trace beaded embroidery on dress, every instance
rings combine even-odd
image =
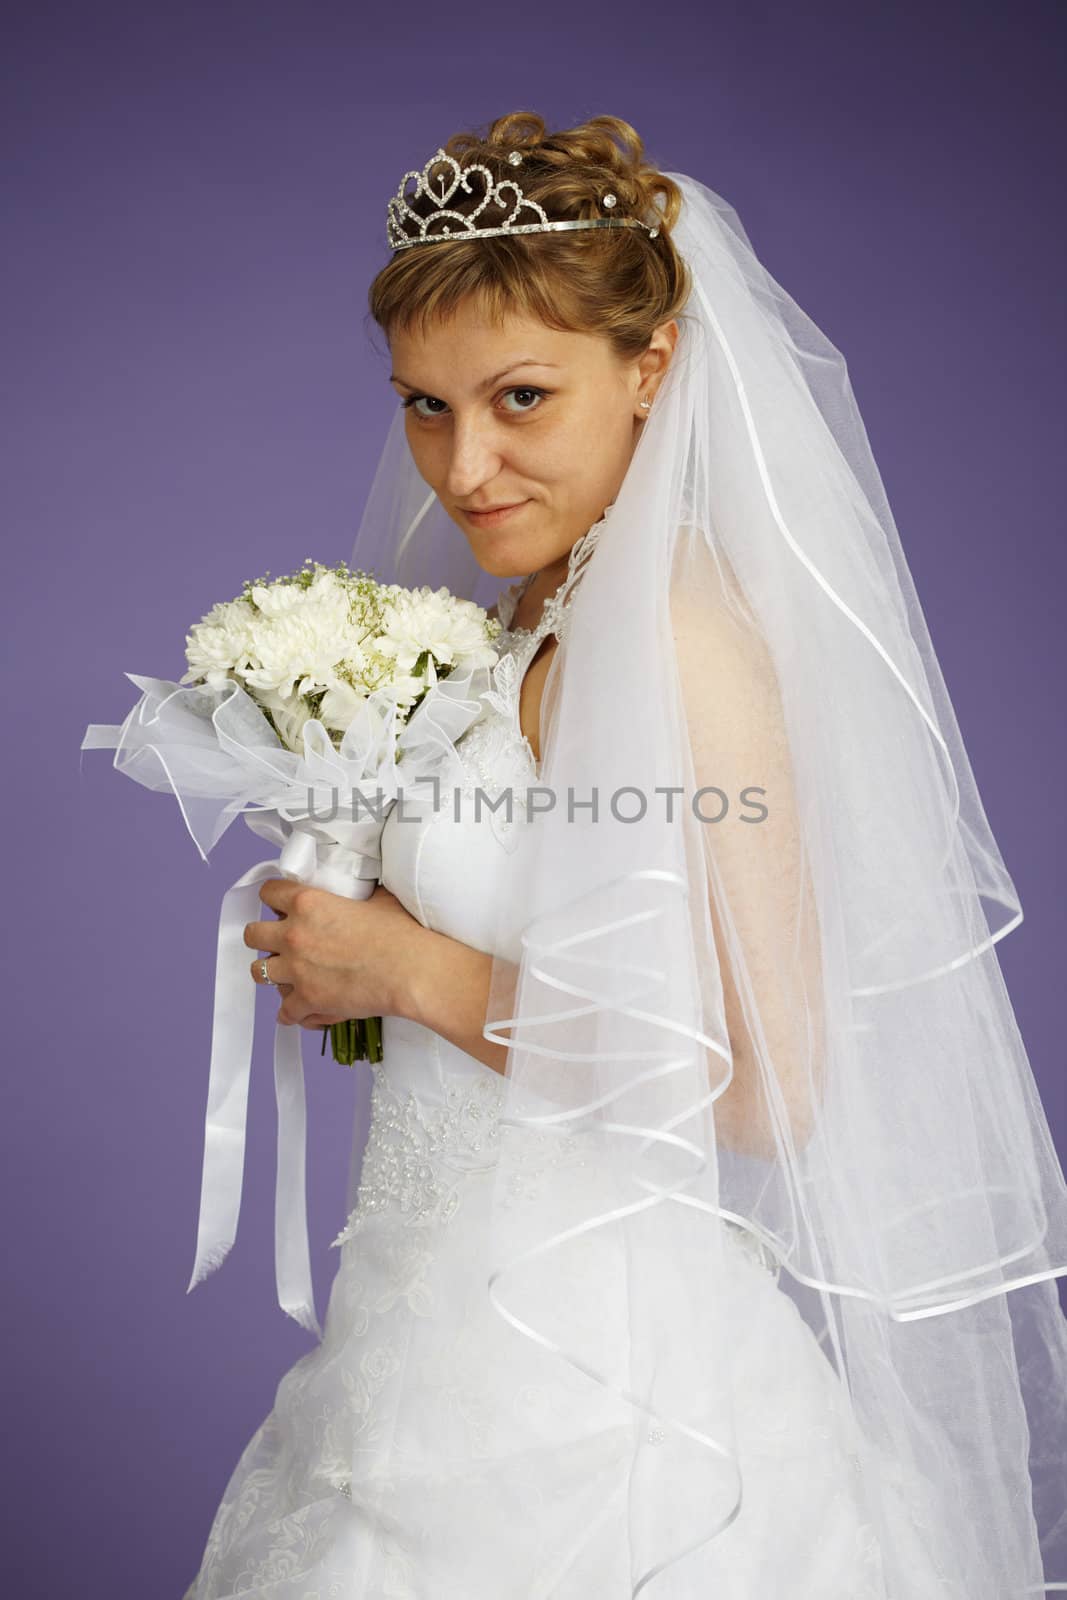
[[[488,1299],[486,1233],[503,1080],[483,1063],[406,1018],[384,1019],[384,1061],[373,1067],[371,1117],[354,1208],[335,1239],[339,1260],[321,1341],[282,1376],[272,1409],[234,1467],[211,1527],[198,1573],[183,1600],[225,1600],[240,1594],[294,1600],[627,1600],[632,1591],[627,1530],[628,1485],[634,1451],[630,1408],[501,1319]],[[649,1600],[748,1600],[787,1593],[793,1600],[887,1600],[875,1530],[864,1514],[857,1440],[837,1377],[795,1305],[779,1287],[775,1264],[748,1230],[726,1226],[726,1284],[735,1339],[736,1433],[744,1476],[744,1508],[708,1548],[663,1573],[649,1588]],[[490,827],[442,807],[404,826],[391,813],[382,836],[383,881],[422,923],[484,950],[494,897],[507,894],[527,829],[520,817],[493,816]],[[565,638],[576,582],[606,522],[606,514],[573,548],[567,576],[532,629],[510,627],[521,584],[501,594],[497,661],[481,715],[458,741],[471,788],[522,790],[537,779],[537,764],[518,722],[522,674],[549,630]],[[582,1134],[546,1129],[514,1183],[525,1192],[560,1181],[599,1182]],[[625,1264],[592,1238],[572,1286],[575,1300],[598,1325],[626,1306]]]

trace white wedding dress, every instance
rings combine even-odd
[[[634,1434],[630,1408],[504,1322],[488,1300],[486,1228],[501,1080],[490,1068],[412,1021],[384,1019],[384,1061],[373,1069],[372,1117],[355,1207],[337,1241],[340,1254],[321,1342],[281,1377],[274,1405],[233,1469],[186,1600],[222,1600],[239,1595],[288,1600],[629,1600],[632,1588],[626,1516]],[[652,1600],[910,1600],[944,1591],[921,1580],[922,1553],[905,1565],[915,1578],[905,1594],[886,1586],[875,1526],[866,1514],[851,1414],[836,1373],[751,1233],[728,1226],[727,1277],[738,1339],[734,1375],[743,1503],[733,1522],[700,1551],[670,1567],[641,1590]],[[496,896],[507,896],[525,833],[501,812],[456,820],[452,802],[411,821],[386,820],[382,843],[383,881],[420,922],[485,950]],[[520,679],[546,633],[565,630],[577,556],[595,543],[601,521],[574,548],[569,575],[533,630],[505,629],[485,714],[459,741],[472,786],[520,788],[537,780],[537,767],[517,717]],[[599,1315],[611,1305],[613,1265],[588,1263]],[[543,1168],[575,1156],[575,1136],[547,1134]],[[515,587],[500,597],[501,621],[510,623]]]

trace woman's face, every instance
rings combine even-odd
[[[646,413],[639,400],[652,399],[678,335],[673,321],[657,329],[647,352],[632,363],[621,363],[604,337],[550,329],[538,320],[512,314],[503,326],[492,325],[470,300],[447,322],[439,321],[424,335],[397,332],[390,343],[393,384],[404,402],[407,437],[419,472],[465,535],[481,568],[496,576],[519,576],[563,563],[576,540],[601,517],[621,486]],[[500,519],[477,517],[477,510],[515,505],[519,508]]]

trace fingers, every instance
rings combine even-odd
[[[258,958],[249,964],[252,979],[259,984],[272,984],[284,989],[288,993],[292,988],[292,976],[284,959],[276,954]]]
[[[244,926],[243,941],[246,945],[254,949],[275,953],[281,950],[281,933],[278,918],[269,921],[251,921]]]
[[[296,1025],[305,1025],[311,1013],[307,1011],[293,998],[286,996],[278,1011],[276,1020],[279,1024],[287,1026]]]
[[[309,887],[297,880],[282,878],[266,879],[260,886],[259,897],[263,902],[282,916],[289,914],[296,896]]]

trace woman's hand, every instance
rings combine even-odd
[[[275,919],[246,923],[242,940],[250,947],[267,953],[267,974],[283,994],[277,1022],[318,1028],[349,1019],[408,1014],[409,976],[418,970],[420,954],[429,931],[380,883],[367,900],[355,900],[285,878],[264,880],[259,898],[279,916]],[[254,981],[264,982],[262,956],[249,965]]]

